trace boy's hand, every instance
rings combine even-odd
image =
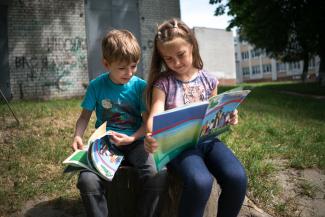
[[[110,133],[110,142],[116,145],[117,146],[127,145],[130,144],[135,141],[135,138],[131,136],[129,136],[125,134],[120,133],[112,131]]]
[[[152,134],[147,134],[144,140],[144,147],[146,151],[150,153],[154,153],[157,149],[158,148],[158,144],[155,139],[150,135]]]
[[[228,123],[231,125],[235,125],[238,124],[238,112],[236,108],[230,115],[230,118]]]
[[[75,135],[74,140],[71,146],[72,146],[73,150],[75,151],[79,149],[83,150],[81,149],[83,149],[83,142],[81,137],[80,136],[76,136]]]

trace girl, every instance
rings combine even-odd
[[[210,97],[217,94],[217,90],[218,80],[203,69],[203,63],[200,56],[197,40],[187,25],[181,21],[176,19],[171,19],[158,26],[158,31],[155,37],[153,54],[148,81],[147,96],[150,113],[147,124],[147,129],[150,133],[152,129],[152,119],[154,115],[160,112],[190,103],[206,100]],[[168,169],[175,171],[181,177],[184,184],[179,209],[179,217],[202,217],[207,201],[209,198],[213,182],[213,177],[215,177],[222,190],[218,204],[218,217],[234,217],[238,215],[246,193],[247,180],[244,168],[239,161],[234,155],[230,149],[217,138],[211,138],[201,142],[196,148],[185,150],[167,165]],[[149,152],[154,152],[159,144],[148,134],[145,140],[145,149]],[[230,120],[230,124],[237,124],[238,118],[237,111],[231,114]]]

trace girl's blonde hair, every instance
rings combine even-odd
[[[137,62],[140,60],[141,54],[141,50],[139,44],[137,40],[133,34],[127,30],[113,30],[109,31],[103,39],[102,42],[102,53],[103,57],[106,61],[110,63],[115,62],[127,62],[125,63]]]
[[[157,27],[157,32],[154,39],[154,46],[153,50],[151,63],[148,78],[148,83],[146,93],[148,110],[150,110],[152,99],[152,92],[154,83],[161,77],[166,76],[170,71],[170,70],[159,53],[158,44],[161,45],[176,38],[182,38],[193,46],[192,52],[193,60],[193,65],[195,68],[202,69],[203,67],[203,63],[201,57],[199,53],[199,49],[197,41],[192,31],[185,23],[178,19],[172,17],[172,19],[165,21]]]

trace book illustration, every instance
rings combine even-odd
[[[205,138],[205,136],[216,135],[220,134],[230,128],[228,122],[229,124],[231,114],[239,105],[245,98],[250,91],[246,90],[247,91],[240,91],[226,92],[220,97],[216,96],[209,99],[209,105],[206,112],[205,117],[202,122],[202,126],[200,134],[201,139]]]
[[[250,90],[237,90],[235,91],[229,91],[210,98],[208,101],[199,102],[168,110],[154,116],[153,121],[153,130],[152,135],[156,140],[158,144],[158,147],[154,155],[155,162],[158,170],[161,170],[168,162],[174,158],[185,149],[194,148],[200,139],[204,139],[211,136],[216,136],[226,131],[229,127],[228,123],[230,119],[231,114],[245,98],[249,94]]]
[[[106,135],[100,139],[96,140],[95,141],[95,142],[91,144],[89,153],[91,153],[91,161],[93,166],[105,180],[107,177],[110,181],[113,177],[115,172],[118,168],[121,162],[122,162],[123,156],[119,153],[113,151],[113,146],[109,141],[109,135]]]
[[[62,162],[68,165],[66,169],[64,170],[65,172],[83,170],[81,169],[86,169],[95,173],[104,179],[110,181],[113,179],[114,175],[122,161],[124,157],[121,152],[117,149],[115,145],[111,143],[109,139],[110,135],[109,131],[106,132],[106,121],[95,131],[89,139],[86,148],[82,150],[77,150]]]

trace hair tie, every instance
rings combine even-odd
[[[174,23],[173,28],[178,28],[177,20],[174,20]]]

